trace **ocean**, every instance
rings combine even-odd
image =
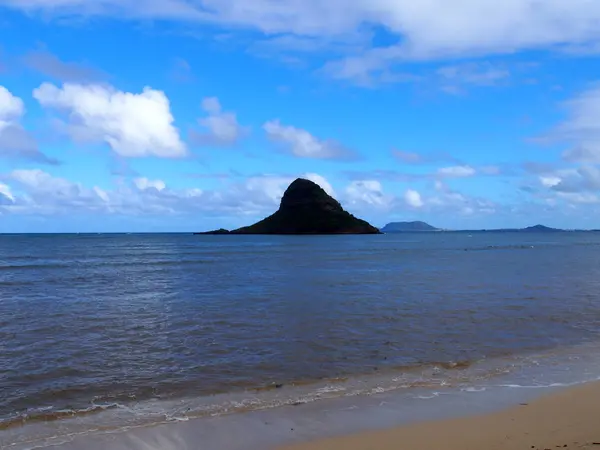
[[[597,364],[600,359],[600,233],[462,233],[443,232],[356,236],[198,236],[183,234],[0,235],[0,448],[39,448],[88,433],[113,432],[123,429],[309,404],[336,398],[363,397],[398,392],[425,399],[450,389],[481,393],[492,386],[539,387],[576,383],[600,377]]]

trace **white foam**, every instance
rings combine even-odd
[[[466,392],[482,392],[486,391],[486,388],[484,387],[476,388],[478,387],[469,387],[465,388],[462,388],[461,391]]]
[[[317,389],[316,391],[317,395],[322,394],[328,393],[341,392],[346,391],[346,388],[342,386],[333,386],[329,385],[331,386],[327,386]]]
[[[433,392],[432,395],[428,396],[423,395],[417,396],[414,397],[414,398],[426,400],[433,399],[437,397],[439,397],[440,393],[438,392]]]

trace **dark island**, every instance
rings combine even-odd
[[[339,202],[326,193],[320,186],[309,180],[298,178],[287,189],[282,198],[279,210],[270,216],[252,225],[235,230],[229,231],[223,229],[196,234],[209,234],[213,235],[232,234],[294,235],[339,234],[380,234],[379,229],[345,211]]]
[[[441,231],[440,229],[432,226],[427,223],[420,221],[415,221],[411,222],[393,222],[389,223],[380,230],[385,233],[415,232],[424,232]]]

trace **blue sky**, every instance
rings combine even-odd
[[[427,1],[391,0],[154,0],[146,3],[127,0],[0,0],[0,232],[75,231],[190,231],[246,225],[274,211],[286,186],[297,176],[310,177],[335,196],[347,209],[379,226],[393,220],[425,220],[439,227],[468,228],[523,226],[539,223],[568,228],[600,228],[600,28],[600,5],[584,0]]]

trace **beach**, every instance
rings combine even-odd
[[[434,449],[457,450],[481,450],[485,449],[504,450],[568,448],[583,449],[600,448],[600,382],[595,382],[568,389],[495,413],[448,420],[420,423],[382,431],[377,431],[282,447],[279,450],[393,450],[397,449],[408,450]]]

